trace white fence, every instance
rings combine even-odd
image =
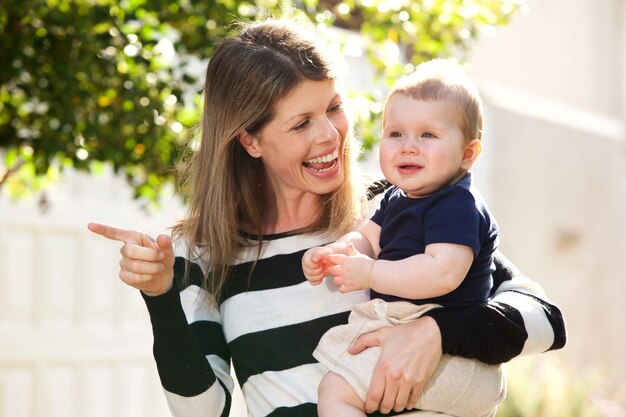
[[[124,226],[145,227],[153,231],[162,218],[145,219],[127,198],[127,191],[120,182],[105,178],[92,180],[79,176],[62,184],[54,196],[50,213],[42,216],[31,201],[13,205],[3,200],[0,206],[0,417],[169,416],[151,355],[152,339],[147,314],[138,293],[122,284],[116,277],[119,245],[91,235],[86,228],[88,220],[107,221]]]
[[[183,206],[174,199],[158,213],[150,214],[141,211],[123,180],[108,174],[101,178],[70,174],[50,193],[51,205],[48,214],[42,214],[32,200],[14,204],[0,198],[0,417],[170,417],[152,356],[152,336],[147,311],[138,292],[122,283],[118,278],[119,243],[94,235],[86,229],[87,222],[94,221],[145,231],[152,234],[169,233],[167,228],[184,214]],[[231,417],[242,417],[246,413],[238,390]]]

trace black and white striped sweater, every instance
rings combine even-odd
[[[305,249],[329,243],[321,236],[280,234],[266,237],[260,259],[249,281],[248,272],[256,253],[256,248],[242,253],[217,308],[212,307],[211,296],[200,285],[203,270],[208,266],[197,260],[190,262],[191,281],[183,287],[181,283],[185,268],[186,247],[176,246],[175,287],[167,293],[153,298],[144,296],[152,321],[154,336],[154,355],[170,409],[175,417],[201,416],[206,417],[228,416],[233,383],[230,373],[231,359],[243,393],[250,416],[278,416],[291,417],[316,416],[317,386],[326,371],[311,355],[321,335],[332,326],[346,322],[352,305],[369,299],[366,291],[341,294],[330,282],[317,286],[310,285],[301,272],[301,258]],[[540,287],[520,274],[505,258],[498,256],[494,279],[496,292],[489,304],[458,308],[436,309],[430,313],[441,329],[443,352],[473,358],[489,363],[501,363],[521,354],[535,353],[561,348],[565,343],[565,326],[560,311],[548,301]],[[418,411],[405,414],[419,416]]]

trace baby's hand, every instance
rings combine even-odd
[[[306,251],[302,259],[302,268],[305,276],[312,285],[317,285],[321,283],[324,277],[328,275],[328,268],[329,266],[327,260],[328,255],[333,253],[332,249],[325,247],[315,247]]]
[[[370,288],[370,277],[372,268],[374,264],[375,260],[357,251],[353,245],[349,242],[348,247],[348,254],[333,254],[328,256],[328,260],[333,266],[329,268],[329,272],[334,276],[333,283],[340,287],[340,292],[346,292],[366,289]]]

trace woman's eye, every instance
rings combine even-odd
[[[308,126],[310,122],[308,119],[307,119],[294,126],[293,130],[298,131],[302,130]]]
[[[342,103],[338,103],[333,105],[328,109],[328,112],[334,113],[342,110]]]

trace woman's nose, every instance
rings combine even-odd
[[[318,136],[320,141],[326,142],[327,141],[336,141],[339,136],[339,132],[337,128],[333,123],[331,119],[325,118],[322,124],[321,123],[320,131]]]

